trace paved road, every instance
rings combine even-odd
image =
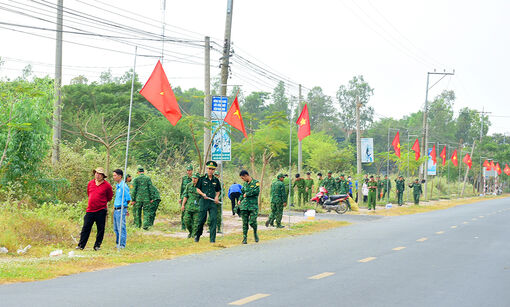
[[[510,306],[510,199],[501,199],[460,206],[446,210],[408,216],[379,218],[313,235],[247,245],[205,254],[182,257],[174,260],[153,262],[64,277],[48,281],[0,286],[0,306],[226,306],[234,302],[251,306]]]

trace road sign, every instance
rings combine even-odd
[[[220,96],[213,96],[212,98],[212,102],[211,106],[212,106],[211,112],[211,116],[212,120],[223,120],[226,114],[228,105],[228,97]]]
[[[362,163],[370,163],[374,162],[374,153],[373,138],[361,138],[361,157]]]
[[[230,129],[230,125],[225,124],[220,128],[222,121],[218,120],[212,120],[212,129],[213,139],[211,145],[211,156],[212,160],[219,161],[231,161],[231,148]],[[216,132],[219,129],[217,133]]]

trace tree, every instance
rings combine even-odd
[[[280,111],[284,111],[288,116],[290,114],[289,99],[286,95],[285,92],[285,83],[281,80],[275,88],[272,95],[272,102],[269,106],[269,112],[271,113]]]
[[[443,142],[450,140],[454,141],[455,127],[453,107],[455,99],[455,95],[454,91],[446,91],[446,90],[436,97],[429,107],[429,132],[431,140],[439,140]]]
[[[353,146],[344,146],[339,149],[337,143],[331,136],[327,135],[323,132],[317,132],[319,133],[314,133],[304,139],[303,140],[303,157],[306,166],[315,171],[320,172],[320,171],[324,172],[330,170],[341,171],[350,173],[354,170],[353,166],[355,163],[355,151]]]
[[[321,131],[325,130],[333,123],[335,118],[331,115],[334,111],[333,101],[331,97],[323,93],[322,88],[318,86],[314,86],[308,93],[307,98],[307,102],[309,110],[310,120],[310,124],[312,128],[317,131]]]
[[[266,100],[270,98],[270,93],[266,92],[252,92],[246,97],[241,105],[241,106],[243,113],[245,112],[255,114],[265,113],[267,109],[266,102]]]
[[[80,76],[74,77],[75,78],[71,79],[70,84],[86,84],[88,83],[88,79],[84,76],[82,75],[78,75]]]
[[[347,134],[347,139],[356,130],[356,107],[358,99],[362,106],[360,109],[360,121],[361,129],[364,130],[373,122],[374,110],[371,106],[367,106],[368,102],[374,91],[364,79],[362,75],[358,76],[354,76],[352,80],[350,80],[347,86],[343,85],[340,86],[337,92],[337,99],[340,107],[339,112],[340,122],[342,123],[343,127]]]

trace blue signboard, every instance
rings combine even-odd
[[[228,98],[229,97],[217,96],[213,96],[212,99],[212,111],[223,112],[227,112]]]

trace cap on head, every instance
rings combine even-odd
[[[200,174],[198,173],[194,173],[192,176],[192,178],[197,178],[197,180],[200,176]]]
[[[191,171],[193,170],[193,166],[192,165],[188,165],[190,166],[187,166],[186,170],[188,171],[192,170]]]
[[[328,170],[328,174],[332,174],[334,172],[330,170],[329,172]]]
[[[99,173],[103,175],[105,179],[106,177],[107,179],[107,177],[106,173],[102,167],[99,167],[94,170],[93,171],[94,175],[95,173]]]
[[[208,161],[206,164],[206,166],[207,168],[216,169],[218,165],[217,164],[216,162],[211,160],[212,161]]]
[[[341,174],[340,177],[345,177],[345,175],[343,174]]]
[[[144,172],[144,168],[140,166],[137,168],[138,173],[139,172]]]
[[[284,174],[281,173],[277,175],[277,179],[284,178],[285,177]]]
[[[418,177],[417,179],[416,177],[415,181],[419,181]]]

